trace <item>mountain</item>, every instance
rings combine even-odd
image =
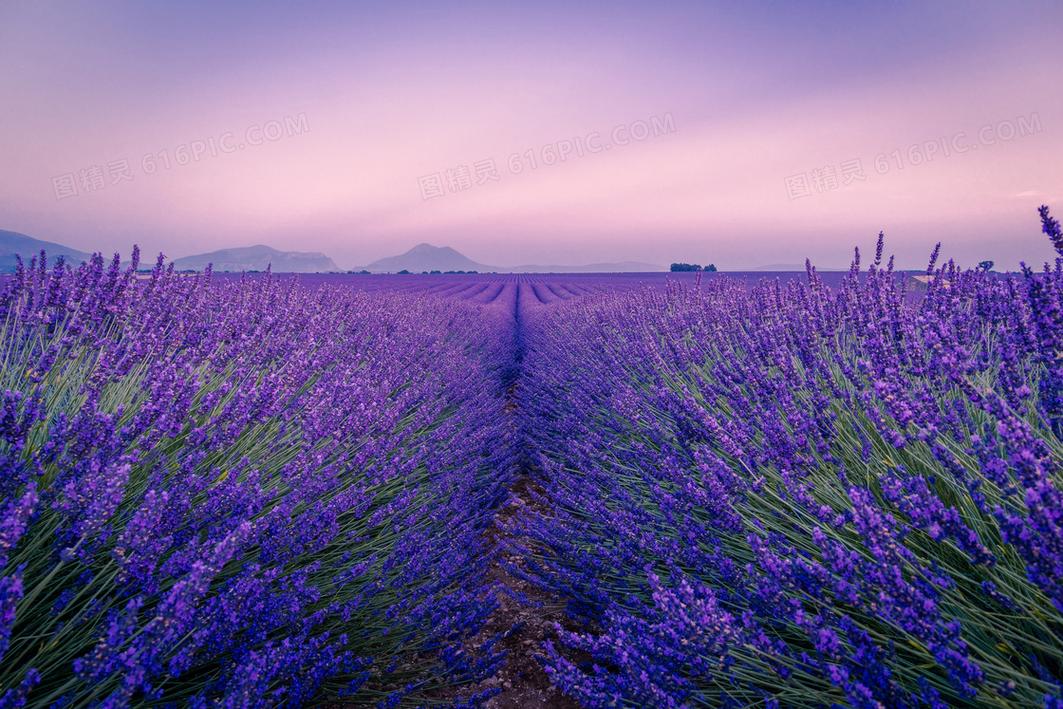
[[[450,247],[439,247],[423,242],[401,255],[379,259],[368,265],[366,269],[373,272],[395,272],[406,270],[416,273],[427,271],[470,271],[508,273],[573,273],[614,272],[650,272],[664,270],[659,266],[637,262],[601,263],[574,266],[556,265],[525,265],[509,267],[487,265],[474,261]]]
[[[319,272],[333,272],[341,270],[327,255],[317,252],[294,252],[280,251],[264,245],[231,248],[175,259],[173,263],[176,270],[192,270],[201,271],[210,263],[215,272],[223,272],[264,271],[269,266],[273,272],[292,272],[296,273]]]
[[[91,258],[89,254],[52,242],[40,240],[17,232],[0,230],[0,272],[13,272],[16,267],[16,256],[20,256],[27,265],[31,258],[38,255],[42,249],[46,252],[49,261],[52,265],[58,257],[62,256],[69,265],[75,266]]]
[[[486,271],[497,270],[492,267],[475,262],[450,247],[439,247],[425,243],[421,243],[401,255],[383,258],[369,264],[366,269],[373,272],[397,272],[403,270],[417,272],[437,270],[444,271],[467,270]]]

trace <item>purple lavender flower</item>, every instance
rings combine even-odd
[[[1063,257],[1063,232],[1058,221],[1050,216],[1048,205],[1041,205],[1038,210],[1041,219],[1043,232],[1048,236],[1054,247],[1059,255]]]

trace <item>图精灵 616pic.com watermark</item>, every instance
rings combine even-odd
[[[855,183],[867,181],[871,175],[883,175],[1011,142],[1043,132],[1043,126],[1039,113],[1031,113],[1016,118],[987,123],[972,132],[962,130],[949,135],[913,143],[907,146],[876,154],[872,160],[856,157],[790,175],[784,179],[788,198],[792,200],[833,191]]]
[[[570,162],[593,155],[675,133],[676,129],[674,116],[670,112],[616,125],[606,132],[596,131],[561,139],[535,147],[511,153],[502,161],[486,158],[459,165],[418,177],[421,199],[427,200],[468,190],[474,187],[500,181],[505,174],[516,175]]]
[[[115,159],[88,166],[52,177],[52,185],[55,199],[60,200],[100,190],[134,180],[137,175],[149,176],[178,167],[187,166],[311,132],[305,112],[253,124],[238,132],[229,131],[189,141],[143,154],[139,159],[131,160],[127,158]]]

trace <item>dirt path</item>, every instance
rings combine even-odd
[[[561,604],[537,587],[507,572],[505,563],[520,565],[520,557],[511,552],[502,552],[489,579],[510,592],[499,592],[499,608],[488,621],[484,631],[485,637],[508,632],[500,644],[507,657],[498,672],[482,684],[483,688],[499,687],[502,691],[486,703],[487,709],[506,709],[551,707],[566,708],[580,706],[552,686],[539,660],[544,641],[555,637],[554,623],[561,621],[563,609]],[[514,521],[528,506],[533,483],[527,475],[522,475],[511,489],[512,495],[508,505],[496,516],[493,544],[505,550],[514,533]],[[523,597],[527,602],[516,600]]]
[[[544,642],[555,637],[554,623],[562,621],[563,607],[559,601],[534,585],[507,572],[507,565],[520,567],[522,559],[512,548],[519,548],[520,516],[528,511],[543,512],[533,507],[536,489],[529,468],[534,458],[527,450],[517,457],[523,461],[506,506],[499,511],[489,535],[490,547],[497,558],[488,580],[502,588],[498,595],[499,607],[489,619],[481,635],[485,639],[505,632],[501,645],[507,656],[498,672],[483,682],[481,688],[499,688],[501,692],[486,703],[487,709],[505,709],[554,707],[567,709],[580,706],[552,686],[539,660]],[[514,313],[514,366],[509,375],[505,413],[516,428],[519,424],[519,391],[525,344],[521,300],[527,284],[519,284],[515,292]],[[518,445],[527,446],[522,440]]]

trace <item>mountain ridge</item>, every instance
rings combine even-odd
[[[227,248],[199,254],[195,254],[175,259],[173,263],[176,270],[191,270],[202,271],[209,263],[215,272],[264,271],[267,267],[276,272],[306,273],[317,272],[337,272],[342,271],[331,258],[320,252],[281,251],[268,246],[259,244],[251,246]]]
[[[392,273],[404,270],[413,272],[434,271],[471,271],[505,273],[568,273],[591,272],[653,272],[666,270],[660,266],[636,261],[604,262],[571,266],[560,265],[527,264],[515,266],[497,266],[484,264],[473,260],[449,246],[436,246],[423,241],[402,254],[378,259],[365,266],[364,269],[376,273]]]
[[[17,264],[17,257],[21,257],[24,263],[28,264],[31,258],[38,256],[40,252],[44,249],[50,265],[54,264],[59,257],[74,266],[91,258],[90,254],[58,243],[34,238],[22,233],[8,230],[0,230],[0,272],[13,272]]]
[[[491,270],[491,267],[475,262],[449,246],[435,246],[425,242],[421,242],[402,254],[378,259],[369,264],[366,269],[373,272],[395,272],[403,270],[417,271],[432,270]]]

